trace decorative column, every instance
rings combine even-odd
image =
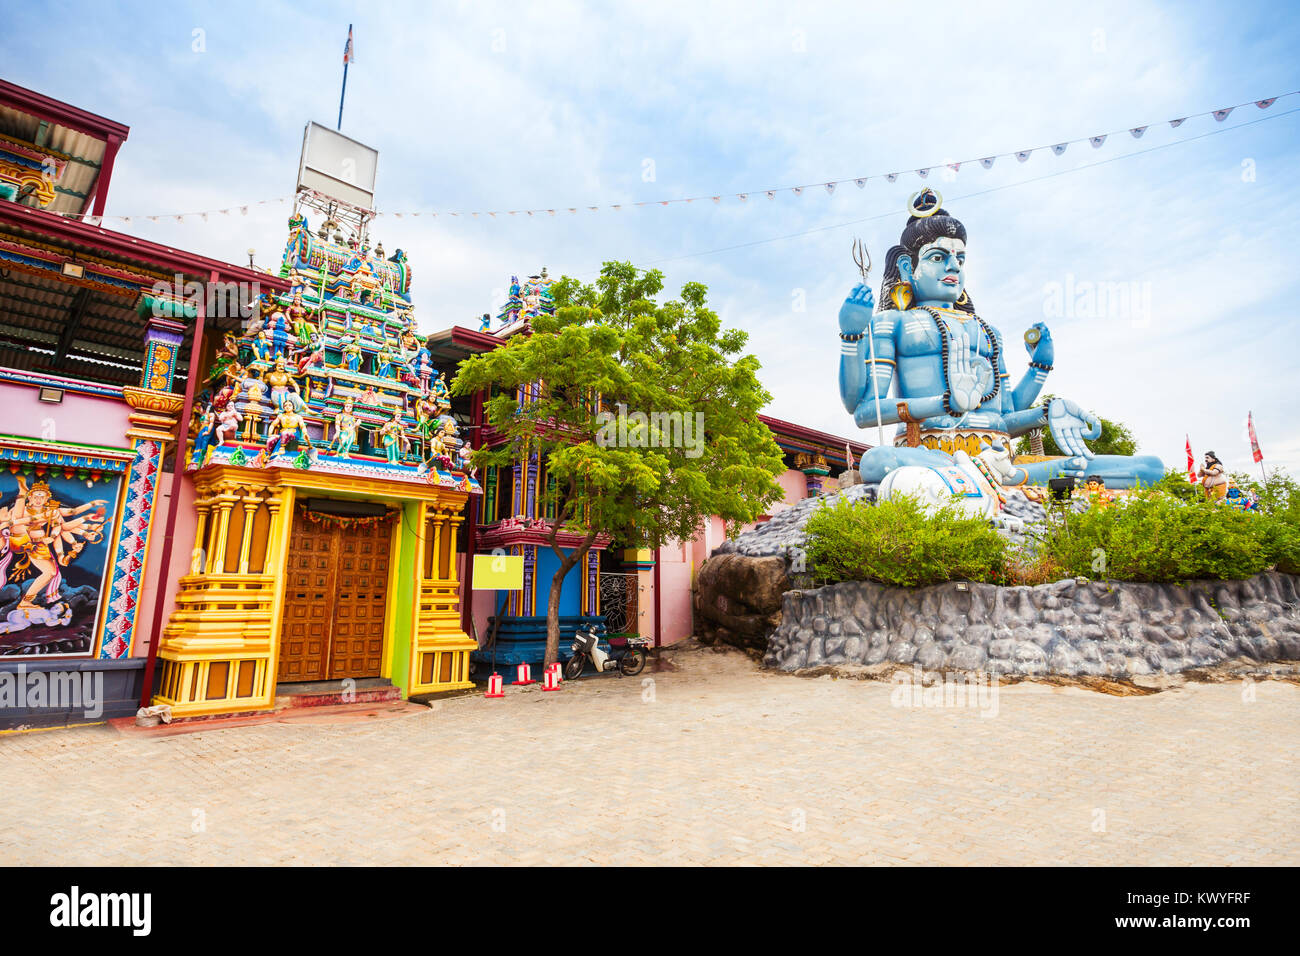
[[[141,388],[159,392],[171,392],[180,348],[184,338],[185,324],[151,313],[160,309],[161,303],[148,296],[142,298],[141,309],[146,308],[146,302],[151,310],[145,334],[145,355],[142,367]]]
[[[135,456],[128,475],[123,517],[113,549],[113,577],[110,587],[104,626],[99,639],[99,658],[115,659],[129,657],[135,633],[140,587],[144,579],[152,521],[167,443],[176,440],[175,433],[184,398],[166,391],[128,387],[123,389],[125,399],[133,410],[128,417],[130,427],[126,433]]]
[[[122,523],[113,549],[114,567],[103,631],[99,641],[99,657],[113,659],[129,656],[134,638],[140,587],[144,579],[154,509],[167,442],[177,441],[176,428],[184,403],[184,396],[172,394],[177,361],[186,326],[168,315],[185,315],[188,307],[177,299],[157,297],[146,292],[141,295],[137,310],[147,320],[144,343],[145,351],[138,388],[123,388],[124,398],[133,410],[128,418],[130,426],[126,434],[136,455],[129,473]]]
[[[461,628],[460,591],[457,572],[456,530],[468,497],[463,494],[440,493],[436,499],[419,505],[420,520],[415,525],[424,532],[416,550],[417,591],[415,625],[410,657],[409,694],[413,695],[471,688],[474,684],[469,679],[469,656],[478,646]],[[441,571],[445,548],[447,575]]]
[[[519,594],[520,603],[519,616],[534,616],[536,611],[534,578],[536,569],[537,549],[535,545],[524,544],[521,548],[524,560],[523,587]]]
[[[195,478],[199,516],[194,549],[206,553],[206,563],[193,562],[189,573],[181,577],[173,611],[159,641],[158,659],[162,673],[154,702],[171,704],[175,717],[260,711],[273,708],[279,631],[282,615],[286,560],[295,489],[277,484],[266,486],[266,473],[220,464],[201,471]],[[264,540],[257,532],[257,513],[264,504],[269,515]]]
[[[800,452],[796,458],[796,467],[806,475],[806,497],[813,497],[821,493],[823,489],[823,479],[830,474],[830,467],[824,455],[819,453],[815,456],[808,453]]]
[[[245,489],[242,500],[243,514],[243,529],[241,539],[241,546],[238,564],[238,574],[249,574],[252,539],[253,523],[258,507],[265,499],[257,495],[254,489]]]

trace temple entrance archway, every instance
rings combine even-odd
[[[277,683],[379,677],[382,671],[393,525],[391,518],[350,520],[312,513],[301,506],[295,511],[288,552]]]

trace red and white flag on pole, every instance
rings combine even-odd
[[[1187,468],[1188,476],[1191,483],[1195,484],[1197,480],[1194,455],[1190,443],[1190,439],[1188,435],[1186,442]]]
[[[353,40],[352,26],[350,25],[344,52],[343,61],[345,65],[355,61],[355,56]]]
[[[1262,462],[1263,455],[1259,445],[1256,431],[1253,422],[1253,416],[1251,412],[1248,412],[1248,432],[1252,448],[1253,460],[1257,463]]]

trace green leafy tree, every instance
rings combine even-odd
[[[1100,437],[1087,443],[1090,449],[1097,455],[1114,455],[1131,456],[1136,453],[1139,444],[1130,429],[1121,423],[1099,416],[1102,429]],[[1065,454],[1056,443],[1048,427],[1044,427],[1042,431],[1043,453],[1050,456],[1064,456]],[[1031,445],[1029,436],[1022,436],[1016,444],[1016,454],[1031,454]],[[1042,405],[1050,401],[1054,396],[1045,395],[1035,404]]]
[[[630,547],[657,548],[669,539],[690,539],[711,515],[721,516],[730,532],[754,519],[782,494],[773,478],[784,470],[781,451],[757,413],[771,398],[757,380],[758,360],[742,352],[748,336],[741,330],[723,330],[716,314],[706,306],[706,286],[687,282],[678,300],[656,302],[664,280],[659,270],[641,270],[626,262],[607,262],[593,285],[564,276],[552,289],[557,313],[532,319],[530,332],[515,334],[504,347],[474,356],[462,364],[451,388],[456,395],[496,387],[501,390],[485,404],[488,423],[507,441],[499,446],[474,452],[475,466],[505,466],[534,454],[547,465],[549,544],[560,562],[551,583],[547,608],[546,664],[558,659],[560,597],[563,580],[603,533]],[[520,407],[515,397],[517,386],[540,382],[540,396]],[[566,551],[558,543],[561,531],[580,543]]]

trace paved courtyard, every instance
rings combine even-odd
[[[796,864],[1300,864],[1296,767],[1300,764],[1300,686],[1259,682],[1250,701],[1239,683],[1188,686],[1152,696],[1120,697],[1027,683],[999,689],[996,714],[973,707],[899,707],[891,683],[765,674],[740,654],[696,650],[675,654],[676,669],[629,679],[587,677],[554,693],[511,687],[504,701],[469,697],[343,721],[320,717],[152,738],[99,727],[0,736],[0,864]]]

